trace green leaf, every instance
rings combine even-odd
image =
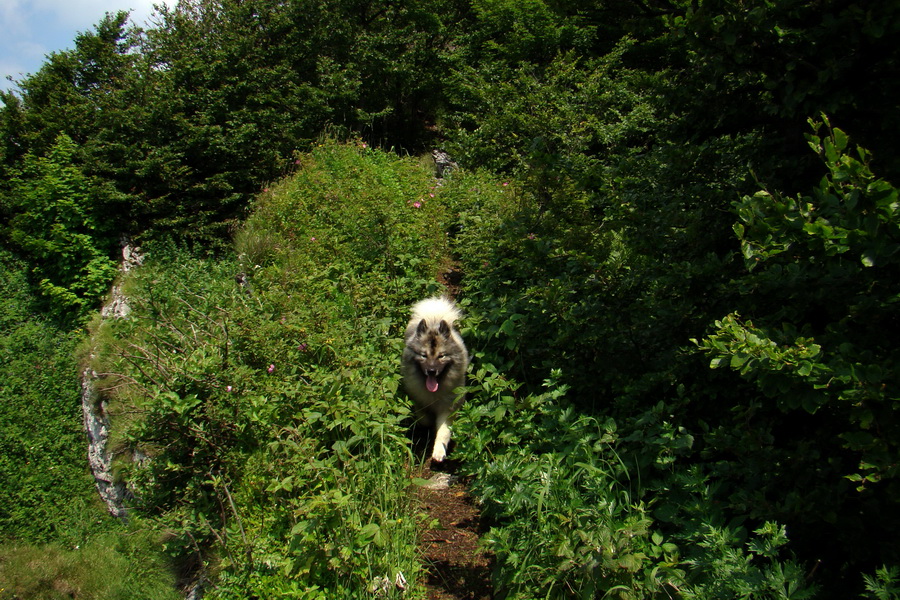
[[[844,151],[846,148],[849,140],[849,136],[839,128],[834,128],[832,132],[833,132],[835,147],[840,151]]]
[[[714,357],[710,362],[710,368],[715,369],[720,367],[728,363],[729,358],[720,356],[718,357]]]
[[[367,545],[375,541],[377,536],[380,534],[381,530],[380,526],[376,523],[369,523],[361,528],[357,535],[357,542],[363,545]]]
[[[744,365],[749,359],[747,355],[733,354],[730,359],[730,368],[738,369]]]

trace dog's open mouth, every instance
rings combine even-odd
[[[438,391],[439,387],[439,383],[436,375],[427,374],[425,384],[427,390],[433,393]]]

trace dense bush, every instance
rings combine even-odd
[[[829,170],[811,196],[785,197],[777,192],[761,191],[734,204],[739,221],[735,226],[749,273],[735,282],[742,295],[738,310],[715,322],[715,331],[700,343],[716,367],[729,366],[760,389],[760,412],[779,409],[799,431],[817,432],[818,444],[804,436],[785,447],[804,444],[804,453],[792,448],[793,463],[787,470],[773,469],[768,483],[756,489],[756,504],[767,502],[769,509],[806,524],[802,535],[818,539],[808,528],[820,518],[834,526],[833,534],[856,563],[899,560],[893,541],[900,525],[892,517],[897,485],[895,327],[896,252],[900,241],[897,188],[871,172],[866,149],[852,149],[845,132],[819,124],[808,140]],[[798,472],[808,470],[795,490]]]
[[[76,362],[73,355],[78,335],[60,329],[37,313],[37,303],[27,292],[25,265],[2,253],[0,260],[3,269],[0,314],[0,360],[3,384],[0,388],[0,412],[4,425],[0,430],[0,470],[4,483],[0,492],[0,523],[4,538],[38,542],[46,542],[68,536],[66,532],[79,510],[94,503],[93,482],[86,464],[81,423],[80,389]],[[66,540],[77,545],[81,540]],[[69,511],[66,506],[80,509]]]
[[[520,475],[547,463],[563,468],[572,450],[555,455],[570,426],[572,439],[588,445],[605,425],[613,433],[608,453],[595,452],[566,476],[577,494],[562,504],[595,506],[578,470],[597,468],[625,486],[634,508],[646,517],[645,533],[678,549],[669,573],[644,592],[674,584],[688,597],[751,592],[765,598],[783,588],[790,597],[804,597],[821,583],[820,594],[861,592],[864,573],[896,562],[893,479],[892,438],[892,378],[891,291],[896,189],[870,172],[865,149],[850,155],[846,134],[836,129],[809,138],[831,172],[811,196],[791,200],[765,191],[733,203],[737,231],[750,273],[741,273],[731,251],[673,264],[656,260],[683,250],[661,237],[656,247],[626,219],[595,225],[584,192],[559,190],[549,199],[535,181],[506,188],[512,200],[461,218],[455,241],[467,274],[466,299],[478,318],[472,332],[481,342],[494,383],[475,392],[473,418],[471,463],[486,503],[499,502],[501,528],[494,538],[506,584],[517,590],[526,578],[545,592],[563,584],[572,589],[592,589],[585,554],[574,571],[544,562],[525,530],[551,539],[566,528],[533,522],[523,530],[508,508],[529,495],[538,505],[522,512],[535,519],[546,507],[540,483],[527,493]],[[691,332],[705,333],[715,320],[716,331],[701,343],[718,367],[729,365],[759,386],[758,390],[707,369],[690,342]],[[548,410],[540,384],[551,375],[567,389],[546,418],[528,419]],[[556,425],[572,402],[582,416],[595,415],[597,423]],[[719,317],[728,307],[749,311],[755,321]],[[775,549],[786,544],[785,530],[801,563],[789,560]],[[662,557],[663,551],[644,549],[643,557]],[[590,534],[569,521],[583,541]],[[497,488],[501,471],[513,479]],[[474,380],[487,376],[475,366]]]
[[[116,271],[116,265],[110,258],[109,244],[103,234],[103,222],[93,201],[98,194],[98,184],[89,179],[74,162],[75,146],[70,138],[62,134],[44,158],[26,154],[21,174],[12,180],[16,214],[10,221],[6,232],[13,245],[32,267],[33,279],[39,291],[47,300],[47,311],[62,317],[82,317],[106,295]]]

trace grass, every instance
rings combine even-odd
[[[172,600],[182,597],[175,587],[175,578],[164,558],[155,550],[156,542],[145,533],[136,532],[127,534],[113,533],[95,537],[82,546],[63,547],[58,544],[8,544],[0,549],[0,599],[59,600],[65,599],[94,600],[130,600],[134,598],[144,598],[148,600]]]

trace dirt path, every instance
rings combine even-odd
[[[423,487],[418,490],[417,496],[430,520],[437,522],[433,528],[425,532],[420,546],[428,573],[426,581],[426,599],[431,600],[488,600],[493,597],[491,579],[493,556],[482,548],[479,541],[480,537],[487,529],[481,518],[479,509],[467,490],[466,481],[456,477],[457,465],[450,458],[436,470],[431,470],[431,459],[427,459],[419,476],[435,482],[434,489]]]

